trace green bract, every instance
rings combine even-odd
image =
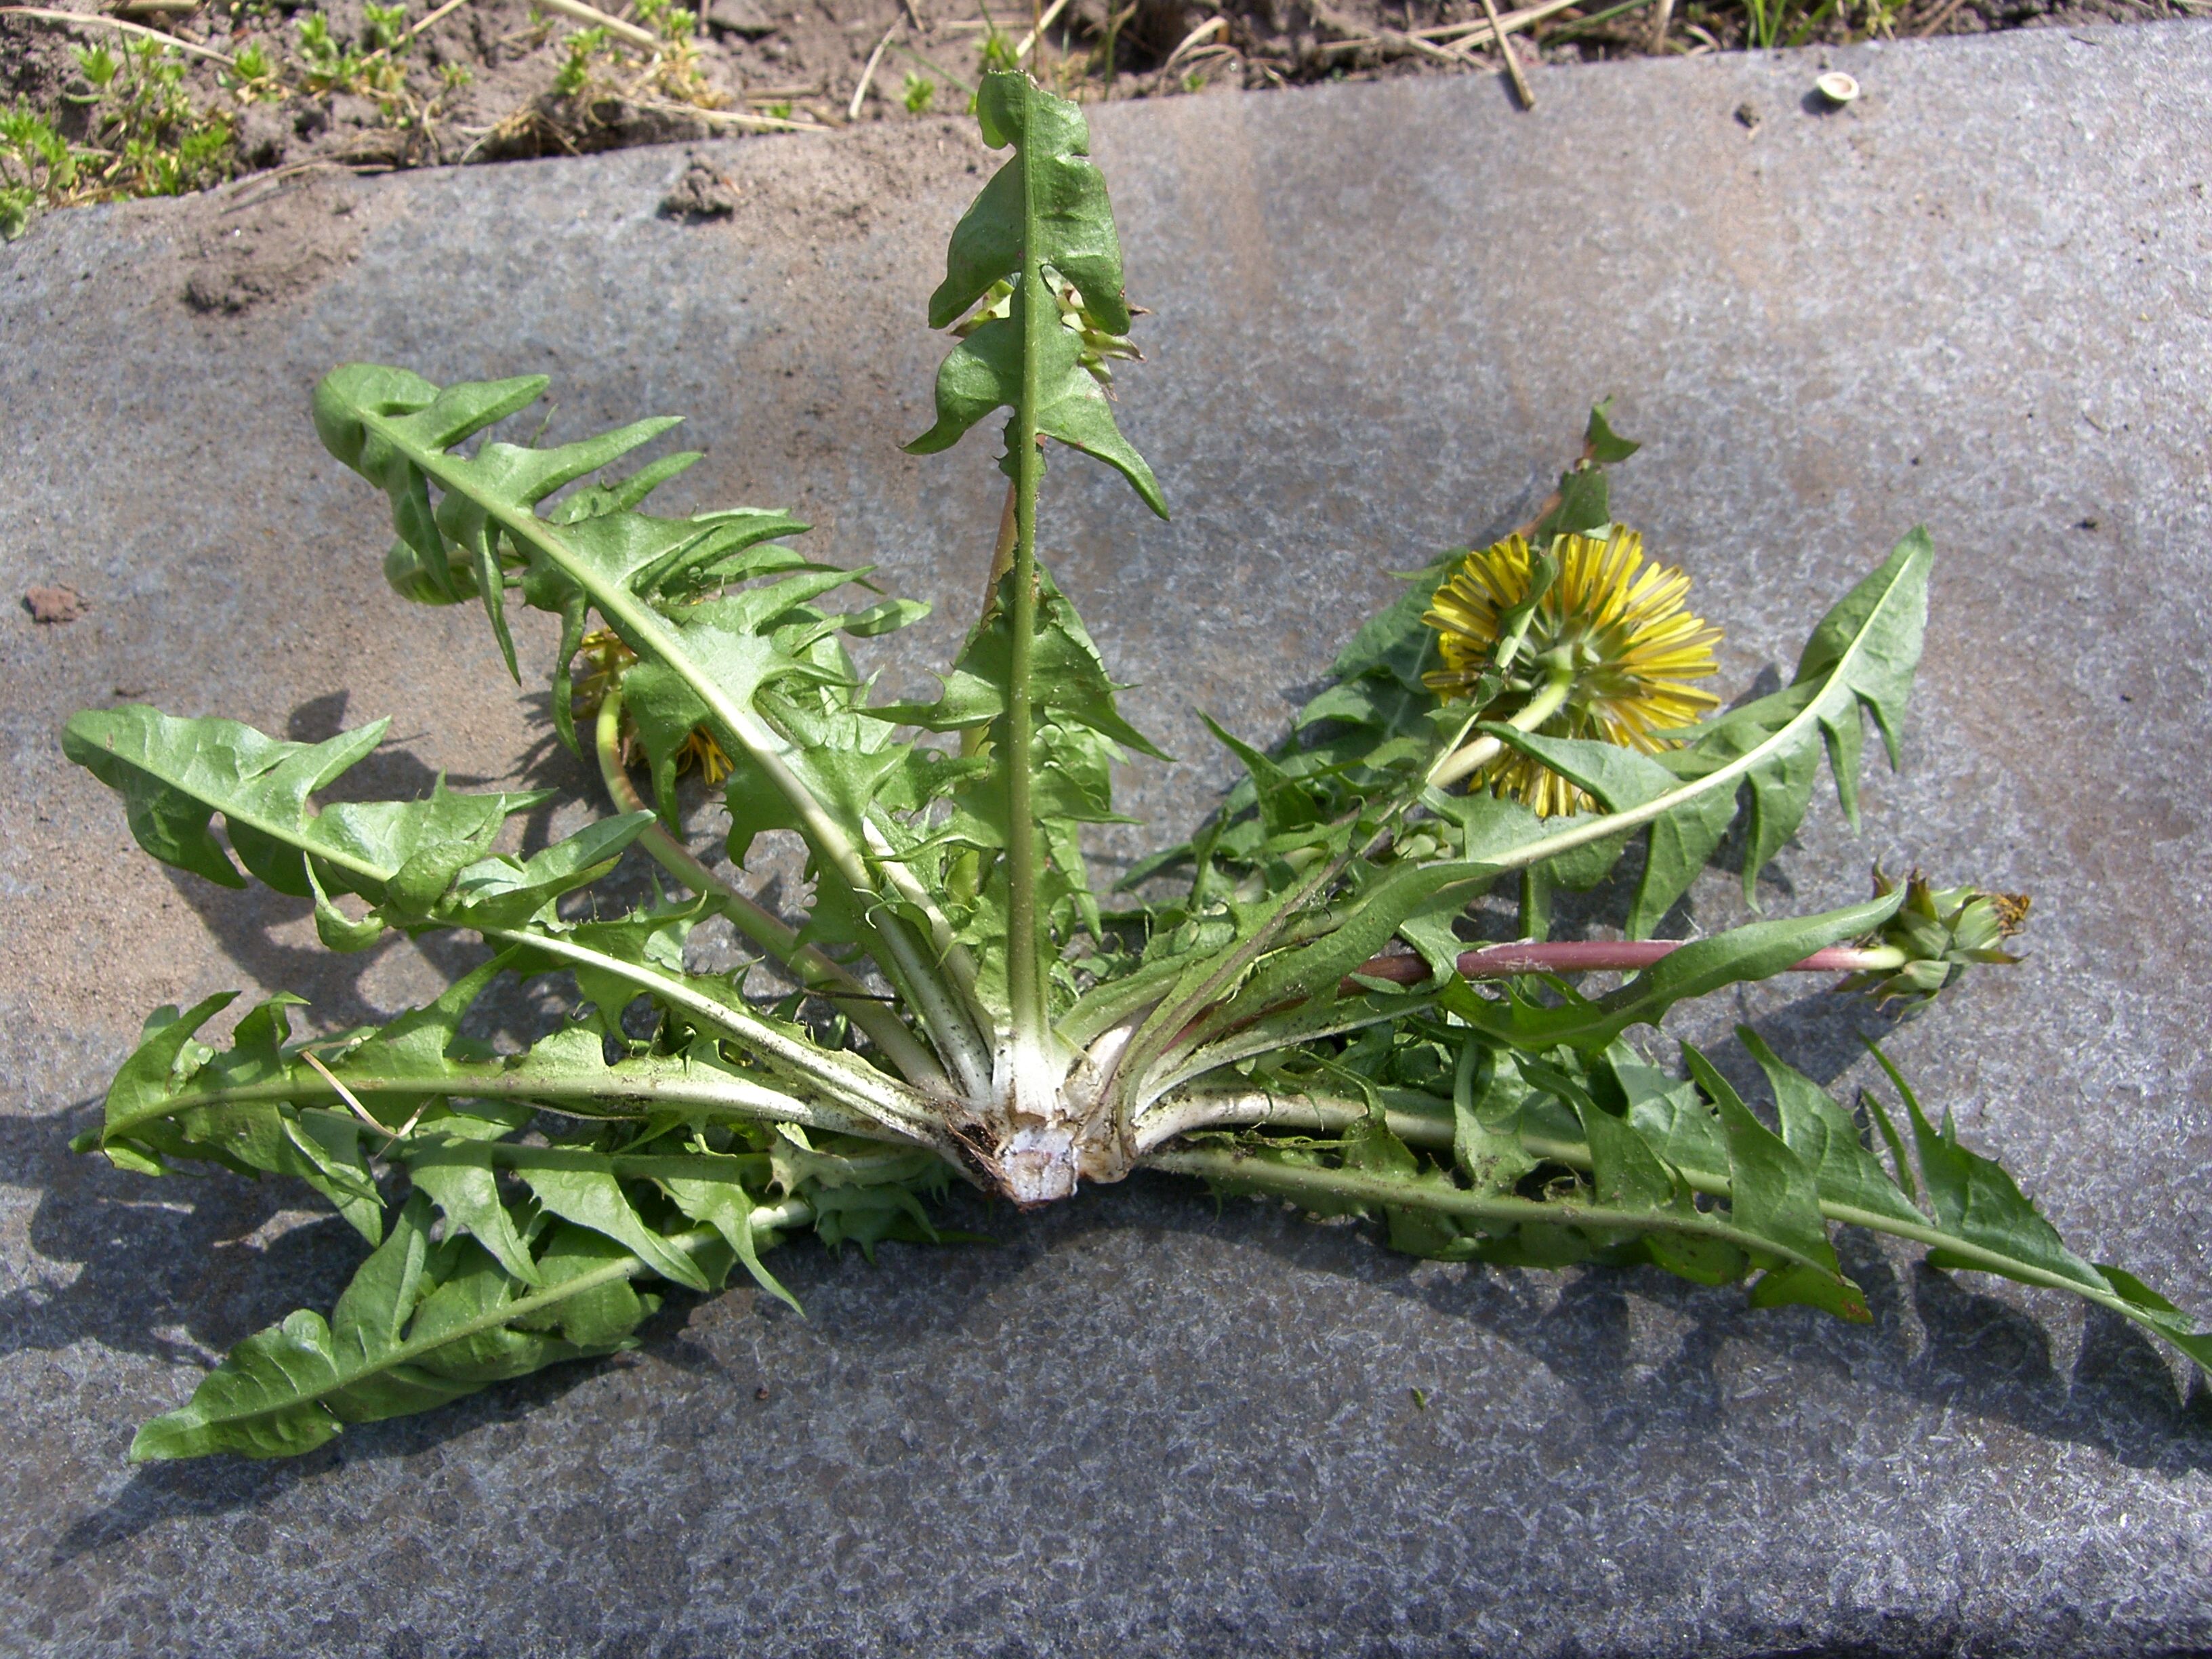
[[[512,670],[512,601],[558,619],[551,714],[562,741],[595,757],[610,798],[604,817],[527,858],[505,849],[508,821],[544,795],[436,790],[423,800],[316,805],[384,736],[379,723],[311,745],[137,706],[78,714],[66,750],[118,793],[139,844],[179,870],[306,897],[331,949],[443,928],[477,934],[490,956],[437,1000],[381,1028],[301,1037],[287,995],[252,1009],[218,1048],[200,1038],[230,997],[155,1013],[80,1146],[149,1176],[185,1162],[295,1176],[331,1202],[373,1252],[329,1318],[303,1311],[240,1345],[185,1404],[140,1431],[134,1457],[300,1452],[353,1423],[418,1410],[553,1361],[622,1347],[654,1304],[643,1281],[708,1291],[739,1267],[779,1296],[762,1255],[796,1229],[836,1242],[938,1238],[923,1200],[956,1179],[1029,1206],[1148,1166],[1382,1220],[1395,1249],[1508,1265],[1646,1262],[1707,1285],[1752,1279],[1751,1299],[1868,1317],[1828,1237],[1843,1222],[1925,1244],[1931,1261],[2070,1291],[2157,1332],[2212,1368],[2212,1340],[2132,1277],[2071,1254],[2001,1169],[1958,1145],[1893,1076],[1907,1130],[1869,1095],[1863,1121],[1743,1032],[1775,1100],[1762,1117],[1693,1049],[1678,1081],[1626,1042],[1681,1000],[1804,966],[1925,998],[1998,950],[2016,909],[1972,890],[1888,885],[1866,902],[1680,944],[1641,944],[1733,833],[1747,884],[1804,818],[1823,770],[1854,820],[1866,721],[1892,753],[1919,655],[1933,550],[1916,530],[1817,622],[1785,688],[1731,709],[1657,755],[1534,734],[1576,665],[1549,647],[1539,696],[1492,722],[1536,604],[1559,569],[1551,538],[1608,526],[1607,467],[1634,450],[1594,411],[1582,460],[1534,525],[1534,581],[1468,701],[1440,704],[1423,684],[1437,647],[1421,617],[1457,555],[1445,555],[1355,636],[1287,739],[1266,751],[1221,734],[1248,774],[1195,837],[1145,862],[1109,902],[1085,867],[1084,825],[1114,821],[1112,764],[1155,748],[1121,716],[1099,651],[1036,557],[1035,507],[1048,440],[1112,465],[1156,512],[1163,495],[1103,398],[1106,359],[1133,357],[1118,239],[1079,111],[1005,72],[978,100],[986,140],[1012,153],[957,228],[929,319],[956,332],[919,452],[945,449],[1001,409],[1009,500],[982,611],[933,700],[874,704],[843,643],[903,627],[923,608],[896,598],[836,608],[858,577],[793,551],[795,520],[753,508],[656,517],[646,501],[695,454],[608,471],[673,422],[657,419],[550,450],[486,437],[545,390],[539,378],[440,387],[396,368],[342,367],[316,388],[315,424],[331,453],[386,495],[398,534],[386,570],[407,599],[482,605]],[[803,842],[811,894],[802,915],[776,915],[680,842],[677,773],[711,754],[739,873],[767,833]],[[494,1053],[462,1035],[467,1011],[499,975],[552,973],[574,983],[572,1012],[525,1052]],[[1545,944],[1549,893],[1601,880],[1635,841],[1642,860],[1623,945]],[[1449,789],[1510,746],[1569,779],[1601,810],[1546,822],[1513,801]],[[641,851],[690,895],[612,915],[576,896]],[[734,975],[690,968],[686,934],[718,914],[760,953]],[[1474,951],[1468,905],[1510,882],[1526,945]],[[1583,996],[1558,973],[1596,963],[1638,970],[1606,994]],[[578,652],[593,665],[579,721]]]

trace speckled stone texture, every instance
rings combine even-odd
[[[704,226],[656,215],[686,157],[667,149],[54,217],[0,255],[0,554],[10,593],[66,581],[93,607],[70,625],[0,624],[4,861],[0,1647],[19,1654],[643,1656],[2139,1654],[2212,1645],[2212,1407],[2167,1353],[2066,1300],[1940,1276],[1847,1233],[1877,1321],[1853,1329],[1640,1273],[1547,1276],[1417,1265],[1338,1229],[1147,1178],[1036,1217],[975,1215],[999,1248],[782,1255],[804,1322],[743,1292],[668,1306],[636,1355],[502,1387],[432,1417],[361,1429],[296,1464],[126,1468],[131,1425],[184,1397],[214,1351],[341,1285],[355,1247],[277,1184],[140,1181],[64,1153],[149,1006],[228,986],[297,989],[333,1027],[406,1006],[471,957],[452,941],[339,959],[319,952],[298,905],[172,878],[132,850],[114,803],[57,752],[67,713],[128,695],[306,736],[389,714],[396,741],[368,781],[581,776],[538,741],[548,637],[532,626],[523,691],[506,686],[479,615],[410,611],[381,585],[382,505],[318,448],[304,412],[313,378],[349,357],[407,363],[436,378],[551,373],[554,439],[651,412],[687,412],[708,453],[685,499],[789,503],[819,523],[819,546],[943,607],[882,660],[895,689],[957,637],[996,517],[987,448],[910,460],[939,346],[921,326],[943,238],[989,161],[952,123],[708,149],[740,205]],[[1862,839],[1825,803],[1766,888],[1768,907],[1843,902],[1875,859],[2036,894],[2031,959],[1893,1034],[1891,1052],[2095,1259],[2118,1261],[2212,1315],[2207,694],[2212,567],[2212,27],[2169,27],[1546,72],[1532,116],[1485,78],[1116,106],[1097,119],[1151,362],[1123,376],[1122,415],[1177,508],[1161,526],[1105,476],[1056,462],[1046,538],[1144,725],[1183,761],[1130,773],[1131,804],[1180,831],[1226,779],[1198,711],[1267,738],[1399,569],[1525,514],[1602,394],[1647,447],[1619,477],[1621,512],[1696,571],[1733,692],[1793,654],[1813,615],[1917,521],[1943,556],[1905,773],[1874,772]],[[1854,1086],[1871,1015],[1802,984],[1767,986],[1682,1023],[1707,1036],[1746,1016],[1808,1070]],[[1857,75],[1866,95],[1834,114],[1803,102],[1823,61]],[[1741,906],[1716,876],[1682,922],[1723,926]]]

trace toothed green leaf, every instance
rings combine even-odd
[[[1947,1110],[1940,1129],[1929,1124],[1915,1094],[1878,1049],[1875,1055],[1898,1089],[1908,1112],[1922,1179],[1937,1223],[1944,1233],[1991,1256],[2025,1267],[2075,1288],[2103,1292],[2109,1285],[2096,1268],[2068,1249],[2057,1233],[2020,1190],[2011,1176],[1995,1162],[1959,1145],[1952,1116]],[[1979,1257],[1938,1248],[1929,1257],[1934,1267],[1981,1267]]]
[[[1039,434],[1057,439],[1115,467],[1158,516],[1168,516],[1157,482],[1148,465],[1121,434],[1102,385],[1084,365],[1085,341],[1066,323],[1053,296],[1054,327],[1040,332],[1042,361],[1026,365],[1024,270],[1041,267],[1073,286],[1091,325],[1112,336],[1126,334],[1131,318],[1123,294],[1121,251],[1103,179],[1088,158],[1088,126],[1076,105],[1042,90],[1024,73],[987,74],[977,107],[987,143],[1016,152],[988,183],[956,228],[948,252],[946,276],[930,301],[930,326],[949,328],[1002,280],[1014,284],[1010,315],[983,322],[956,346],[939,369],[934,425],[906,447],[919,455],[946,450],[993,411],[1023,403],[1025,368],[1032,373],[1037,399],[1030,412]]]
[[[200,1383],[188,1403],[143,1425],[130,1449],[133,1462],[181,1458],[226,1450],[258,1458],[296,1455],[321,1444],[352,1424],[430,1409],[494,1382],[564,1359],[621,1346],[629,1331],[599,1319],[582,1343],[514,1328],[526,1316],[551,1313],[643,1270],[635,1256],[616,1255],[522,1297],[493,1260],[470,1240],[428,1244],[428,1201],[419,1199],[404,1208],[385,1242],[358,1272],[329,1320],[305,1310],[241,1343]]]
[[[325,888],[379,899],[404,871],[458,858],[444,878],[485,849],[504,818],[543,804],[551,792],[459,793],[438,782],[428,800],[336,804],[315,811],[309,801],[376,747],[389,724],[380,720],[314,744],[274,740],[245,725],[219,718],[179,719],[143,705],[78,713],[64,730],[64,752],[122,795],[134,837],[155,858],[229,887],[246,884],[210,832],[212,817],[222,814],[234,851],[254,877],[288,896],[307,896],[311,890],[305,859],[313,858]]]
[[[1916,1224],[1924,1219],[1908,1191],[1900,1190],[1863,1140],[1857,1126],[1842,1109],[1809,1079],[1783,1062],[1753,1030],[1740,1024],[1735,1034],[1761,1068],[1774,1095],[1783,1139],[1814,1172],[1822,1200],[1896,1221]]]
[[[1682,1051],[1692,1077],[1716,1108],[1726,1139],[1730,1168],[1729,1214],[1746,1231],[1790,1248],[1801,1261],[1769,1268],[1751,1291],[1753,1306],[1809,1304],[1854,1322],[1871,1319],[1859,1289],[1842,1274],[1820,1211],[1816,1176],[1781,1138],[1759,1122],[1735,1092],[1701,1053],[1686,1043]]]

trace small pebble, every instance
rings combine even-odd
[[[22,595],[22,605],[35,623],[45,625],[67,624],[81,618],[88,608],[88,603],[74,587],[64,586],[34,586]]]
[[[1814,85],[1820,96],[1832,105],[1839,106],[1853,101],[1860,95],[1860,86],[1852,76],[1838,71],[1831,71],[1817,77]]]

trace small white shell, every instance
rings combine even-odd
[[[1841,71],[1831,71],[1816,77],[1814,87],[1823,99],[1833,105],[1840,106],[1856,100],[1860,94],[1859,84],[1853,76]]]

